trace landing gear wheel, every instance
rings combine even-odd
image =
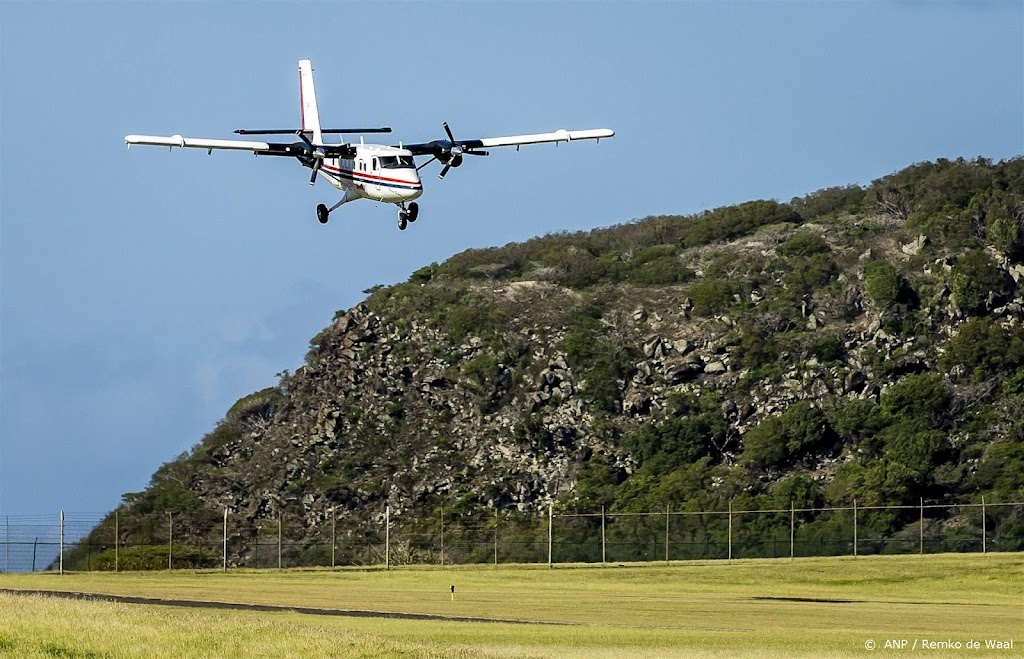
[[[326,224],[329,219],[329,211],[325,204],[319,204],[316,208],[317,217],[318,221],[322,224]]]
[[[408,211],[401,211],[399,214],[398,225],[399,229],[404,231],[408,225]]]
[[[411,223],[415,222],[418,217],[419,207],[417,202],[411,202],[409,207],[409,211],[408,222]]]

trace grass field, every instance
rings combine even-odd
[[[551,571],[533,566],[410,568],[392,570],[176,572],[0,575],[0,588],[58,590],[160,598],[526,620],[531,624],[337,617],[281,612],[233,611],[85,601],[0,594],[0,655],[73,657],[172,656],[558,657],[625,656],[912,656],[1024,656],[1024,554],[987,554],[723,561],[617,567],[559,566]],[[910,644],[925,640],[961,643],[948,649],[886,650],[885,642],[905,640]],[[1013,649],[985,649],[985,641],[1014,641]],[[864,649],[868,640],[877,643],[874,651]],[[451,584],[456,585],[456,600],[450,601]],[[968,649],[974,639],[982,648]]]

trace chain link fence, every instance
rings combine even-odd
[[[242,519],[225,510],[219,519],[179,515],[148,516],[143,524],[134,519],[129,532],[117,514],[58,513],[51,515],[6,515],[0,532],[0,565],[4,572],[65,571],[122,571],[164,569],[279,569],[305,567],[371,566],[388,568],[404,565],[607,563],[919,553],[1024,551],[1024,502],[1001,503],[927,504],[923,500],[917,505],[864,506],[746,510],[730,505],[724,510],[555,512],[509,512],[490,509],[451,511],[440,509],[430,518],[397,517],[389,507],[364,522],[330,511],[326,519],[311,525],[284,511],[274,518]]]

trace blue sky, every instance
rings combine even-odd
[[[108,511],[124,492],[143,489],[154,469],[198,442],[238,397],[276,383],[275,373],[300,366],[310,338],[373,284],[401,282],[415,269],[469,248],[503,244],[550,232],[605,226],[660,213],[687,213],[757,198],[787,199],[827,186],[867,182],[915,162],[943,157],[1012,157],[1024,153],[1024,5],[1020,2],[819,2],[146,3],[0,2],[0,514]],[[235,128],[298,125],[297,59],[312,58],[323,124],[393,125],[393,141],[440,139],[445,120],[461,138],[601,127],[617,130],[613,141],[495,150],[436,180],[437,165],[425,169],[420,221],[402,234],[396,228],[394,206],[361,202],[340,208],[326,227],[315,222],[314,205],[339,198],[323,180],[310,189],[307,170],[283,159],[123,146],[125,133],[228,137]]]

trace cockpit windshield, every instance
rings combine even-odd
[[[383,169],[398,169],[415,168],[415,165],[412,156],[406,155],[400,155],[396,156],[380,156],[380,164]]]

